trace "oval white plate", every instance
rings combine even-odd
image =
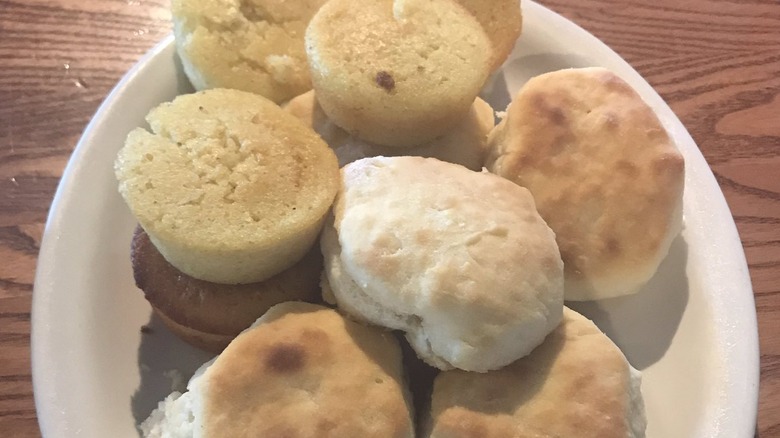
[[[145,56],[118,84],[89,124],[66,169],[52,205],[39,258],[33,299],[32,340],[34,391],[40,424],[44,437],[137,437],[136,425],[147,416],[158,400],[168,394],[178,371],[186,378],[209,356],[179,342],[162,327],[133,283],[129,259],[129,243],[135,222],[117,192],[112,166],[115,156],[129,130],[144,125],[144,115],[154,106],[191,90],[177,62],[170,36]],[[752,438],[757,408],[759,360],[754,302],[744,255],[730,212],[712,174],[696,145],[672,111],[643,79],[613,51],[579,27],[538,4],[524,3],[525,24],[523,36],[487,98],[500,110],[527,79],[542,72],[571,67],[602,66],[611,69],[628,81],[656,111],[686,157],[686,176],[684,204],[685,228],[652,281],[636,296],[575,305],[577,309],[593,319],[622,348],[633,365],[644,372],[643,389],[647,409],[649,438]]]

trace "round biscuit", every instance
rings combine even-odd
[[[195,387],[198,399],[194,413],[194,427],[206,436],[247,437],[252,436],[282,436],[336,438],[341,437],[383,437],[412,438],[414,433],[410,395],[404,384],[401,350],[392,333],[348,320],[332,309],[305,303],[283,303],[273,307],[251,327],[234,340],[203,373]]]
[[[563,267],[552,232],[537,213],[532,198],[526,190],[492,174],[471,171],[463,167],[434,159],[415,157],[373,157],[350,163],[342,169],[343,183],[334,206],[333,222],[327,221],[321,239],[327,281],[339,308],[359,319],[406,332],[408,341],[423,360],[441,369],[457,368],[481,372],[501,367],[529,353],[560,321],[563,304]]]
[[[616,345],[588,319],[566,307],[562,323],[529,355],[501,369],[482,374],[464,372],[459,370],[441,372],[435,379],[430,413],[424,421],[427,431],[422,436],[437,438],[567,437],[590,438],[644,438],[646,424],[639,372],[633,369]]]
[[[504,119],[489,135],[490,150],[486,166],[491,171],[527,188],[533,195],[540,213],[555,233],[565,267],[565,299],[570,300],[599,299],[634,293],[653,276],[682,225],[682,198],[684,182],[684,159],[653,111],[628,84],[613,73],[603,68],[586,68],[556,71],[532,78],[515,96]]]

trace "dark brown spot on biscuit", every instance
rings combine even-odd
[[[566,122],[566,115],[560,107],[549,107],[547,115],[550,121],[551,121],[556,125],[564,125]]]
[[[272,346],[269,353],[265,358],[265,367],[271,371],[282,374],[286,374],[296,372],[305,366],[305,352],[301,346],[296,344],[281,343]]]
[[[395,87],[395,82],[393,77],[388,72],[384,71],[380,71],[376,73],[375,81],[377,84],[388,92],[391,92]]]
[[[547,95],[540,93],[533,96],[533,105],[541,117],[549,120],[553,125],[562,126],[567,124],[567,118],[561,104],[555,101],[556,100],[555,96]]]
[[[613,256],[617,256],[621,251],[621,245],[616,239],[610,238],[606,241],[605,247],[608,254],[608,255]]]

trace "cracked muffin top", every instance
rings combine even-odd
[[[177,50],[186,74],[197,90],[216,88],[233,88],[260,94],[278,103],[289,99],[311,88],[310,80],[303,40],[306,27],[311,18],[325,1],[321,0],[172,0],[172,13]]]
[[[219,283],[244,283],[263,280],[291,266],[311,247],[335,195],[339,178],[337,160],[330,148],[309,128],[268,100],[260,96],[235,90],[217,89],[179,97],[152,110],[147,117],[151,132],[141,128],[132,130],[114,165],[120,192],[136,217],[155,245],[171,264],[192,277]]]

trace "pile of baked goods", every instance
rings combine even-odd
[[[682,225],[683,159],[654,113],[622,79],[602,68],[561,70],[533,78],[518,93],[496,127],[492,107],[477,96],[489,77],[507,59],[521,30],[521,8],[517,1],[427,0],[291,0],[173,0],[177,49],[186,73],[198,91],[152,109],[147,118],[150,128],[131,131],[114,165],[121,193],[139,223],[130,252],[135,280],[162,321],[186,343],[220,354],[194,374],[185,393],[171,393],[140,427],[145,437],[644,437],[646,424],[638,374],[615,344],[589,320],[564,306],[564,300],[591,300],[635,293],[653,276]]]
[[[314,300],[319,293],[318,279],[322,259],[313,247],[339,186],[339,172],[335,155],[316,134],[272,102],[259,95],[230,89],[214,89],[195,94],[182,96],[151,111],[147,117],[152,133],[139,127],[130,133],[116,161],[119,190],[142,228],[135,236],[131,256],[136,282],[160,316],[172,330],[195,344],[217,352],[271,306],[292,299]]]

